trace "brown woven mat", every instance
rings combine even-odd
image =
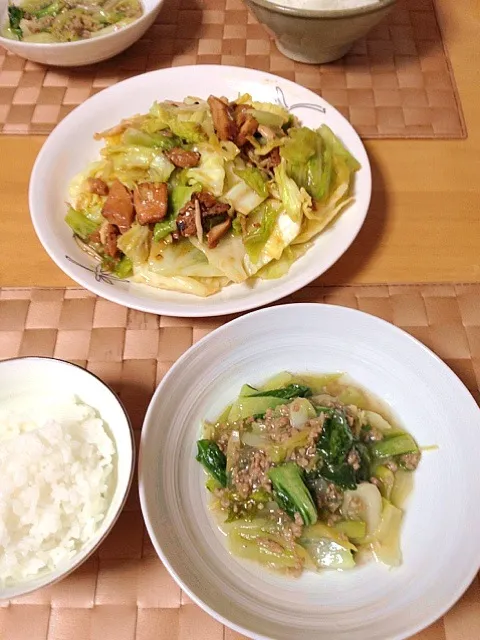
[[[143,525],[136,488],[133,487],[129,500],[117,524],[96,555],[65,580],[54,586],[0,605],[0,640],[241,640],[241,636],[223,627],[198,608],[178,588],[156,556]],[[194,342],[222,323],[225,319],[183,319],[153,316],[121,307],[96,297],[82,289],[6,289],[0,289],[0,359],[22,355],[54,356],[80,364],[100,376],[117,391],[128,409],[138,437],[146,407],[157,383],[176,359]],[[291,297],[290,301],[327,302],[360,309],[395,323],[427,344],[453,368],[478,400],[480,381],[480,285],[322,287],[309,286]],[[415,637],[419,640],[478,640],[480,636],[480,586],[477,578],[462,599],[443,619]]]
[[[321,95],[341,111],[364,137],[431,138],[461,138],[467,135],[452,71],[437,22],[433,0],[400,0],[391,15],[363,41],[358,42],[347,57],[336,63],[320,66],[312,66],[294,62],[280,54],[264,29],[247,10],[241,0],[165,0],[165,4],[155,24],[143,38],[124,53],[109,61],[88,67],[73,69],[50,69],[5,53],[0,46],[0,132],[12,134],[49,133],[62,118],[90,96],[119,81],[146,71],[173,66],[195,64],[222,64],[249,67],[271,72],[297,82]]]

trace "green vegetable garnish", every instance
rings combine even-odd
[[[15,34],[20,41],[23,37],[23,32],[20,26],[20,22],[24,17],[25,13],[23,9],[11,3],[8,7],[8,13],[10,28],[13,34]]]
[[[196,460],[201,463],[206,470],[222,487],[226,487],[227,483],[226,462],[226,457],[215,442],[210,440],[202,439],[197,442],[197,446],[198,450]]]
[[[299,513],[303,520],[304,524],[309,525],[317,522],[317,512],[309,492],[302,478],[302,472],[299,466],[292,462],[291,462],[271,468],[267,474],[272,483],[275,498],[281,508],[293,519],[296,513]]]

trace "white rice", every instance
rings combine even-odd
[[[377,4],[381,0],[271,0],[271,2],[294,8],[309,10],[340,10],[361,7]]]
[[[17,583],[54,569],[71,558],[92,539],[107,511],[115,482],[115,449],[113,441],[106,431],[104,423],[94,409],[73,399],[51,406],[44,402],[36,402],[25,408],[1,408],[0,421],[0,584]]]

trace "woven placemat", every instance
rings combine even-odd
[[[155,24],[142,39],[124,53],[109,61],[88,67],[73,69],[49,69],[6,53],[0,48],[0,132],[12,134],[47,133],[75,107],[97,92],[119,81],[143,72],[166,67],[194,64],[222,64],[249,67],[270,72],[294,81],[320,94],[343,113],[363,137],[430,138],[461,138],[467,135],[452,70],[443,44],[432,0],[400,0],[390,16],[363,40],[357,43],[349,55],[339,62],[320,66],[314,66],[293,62],[279,53],[266,31],[247,10],[242,0],[165,0],[165,4]]]
[[[146,533],[141,516],[135,485],[120,519],[95,556],[62,582],[24,597],[0,604],[0,640],[241,640],[242,636],[222,626],[197,607],[180,590],[157,557]],[[6,289],[0,289],[0,359],[24,355],[54,356],[80,364],[98,375],[117,391],[128,409],[138,439],[145,410],[156,385],[175,360],[193,343],[224,322],[225,318],[207,319],[183,319],[155,316],[127,309],[98,298],[82,289]],[[480,383],[480,285],[308,287],[291,297],[289,301],[327,302],[360,309],[395,323],[425,343],[450,365],[478,400]],[[414,637],[418,640],[478,640],[480,636],[480,587],[477,578],[462,599],[443,619]]]

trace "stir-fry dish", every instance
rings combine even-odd
[[[225,410],[216,423],[204,423],[202,438],[197,443],[197,458],[207,473],[206,486],[211,495],[210,507],[233,555],[258,562],[269,569],[297,577],[305,570],[349,569],[371,557],[390,566],[401,565],[400,533],[405,499],[412,487],[413,475],[422,455],[413,437],[396,425],[378,400],[350,383],[342,373],[313,376],[281,373],[260,388],[244,385],[237,400]]]
[[[100,158],[72,181],[70,188],[70,206],[66,219],[82,247],[117,276],[156,287],[204,296],[214,294],[230,283],[241,283],[252,277],[279,278],[310,247],[311,242],[353,199],[351,192],[355,173],[361,166],[326,125],[314,130],[304,127],[284,108],[276,104],[255,102],[249,95],[242,95],[233,102],[210,95],[207,101],[190,97],[181,102],[154,103],[148,114],[134,116],[95,136],[104,143]]]
[[[2,35],[8,38],[28,42],[45,43],[72,42],[102,35],[125,26],[142,15],[143,9],[140,0],[54,0],[26,0],[19,5],[11,3],[8,7],[8,20],[3,27]]]

